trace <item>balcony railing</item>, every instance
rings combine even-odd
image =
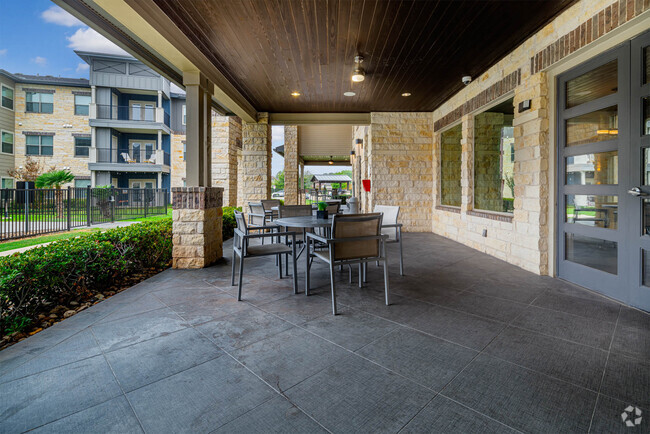
[[[103,104],[96,104],[96,119],[133,121],[142,122],[154,122],[163,123],[170,127],[170,115],[161,108],[154,105],[145,105],[115,106]]]
[[[170,165],[170,154],[167,152],[146,147],[129,147],[131,148],[117,149],[91,148],[91,155],[90,162],[105,163],[132,164],[147,164]],[[95,157],[93,162],[93,156]]]

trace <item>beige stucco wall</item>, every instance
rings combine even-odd
[[[91,134],[91,129],[88,122],[88,116],[74,115],[74,96],[73,91],[84,92],[90,92],[88,88],[65,87],[28,84],[15,84],[15,141],[14,150],[16,166],[24,165],[26,154],[25,146],[27,137],[22,132],[38,132],[55,133],[53,140],[53,156],[31,156],[32,158],[42,162],[46,168],[54,166],[59,169],[66,167],[76,176],[90,176],[87,157],[75,157],[74,148],[75,141],[73,134]],[[54,90],[53,98],[54,100],[53,113],[25,113],[25,93],[24,88]]]

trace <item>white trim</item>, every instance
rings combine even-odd
[[[148,182],[152,183],[154,189],[155,187],[156,189],[157,181],[154,179],[129,179],[129,188],[146,188],[144,187],[133,187],[133,183],[137,182],[142,184],[143,185]]]
[[[183,104],[182,107],[181,121],[182,125],[186,125],[186,104]]]
[[[16,144],[15,143],[15,139],[16,137],[15,132],[6,130],[0,130],[0,154],[7,155],[15,155],[15,148]],[[12,149],[12,153],[7,153],[2,151],[2,134],[4,133],[8,133],[12,135],[13,137]]]
[[[1,107],[7,110],[14,111],[15,111],[16,103],[15,104],[16,96],[15,87],[4,84],[6,83],[0,82],[0,107]],[[13,94],[13,98],[12,103],[13,101],[13,107],[12,109],[2,106],[1,101],[2,95],[1,90],[2,92],[2,87],[6,87],[7,88],[12,89]]]

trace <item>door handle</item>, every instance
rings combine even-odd
[[[640,187],[633,187],[627,191],[627,193],[633,196],[640,197],[645,197],[650,196],[649,194],[642,191]]]

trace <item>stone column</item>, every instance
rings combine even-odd
[[[235,116],[219,116],[213,112],[212,119],[212,185],[224,188],[224,193],[223,198],[224,206],[237,206],[238,168],[237,154],[241,144],[241,119]]]
[[[240,167],[241,173],[241,195],[238,195],[238,206],[246,206],[249,201],[258,201],[270,198],[271,194],[271,127],[268,123],[268,113],[258,113],[258,122],[254,123],[243,122],[242,127],[242,158]]]
[[[209,152],[211,135],[210,118],[211,111],[209,89],[211,84],[198,72],[184,72],[183,78],[186,89],[186,111],[187,115],[186,132],[186,186],[209,186],[211,181],[209,174],[211,156]]]
[[[223,189],[219,187],[173,187],[172,191],[173,219],[173,268],[189,269],[202,268],[211,264],[223,256],[222,245],[222,205]]]
[[[284,200],[286,205],[294,205],[298,204],[299,174],[298,132],[298,126],[285,126],[284,129],[284,188]]]

